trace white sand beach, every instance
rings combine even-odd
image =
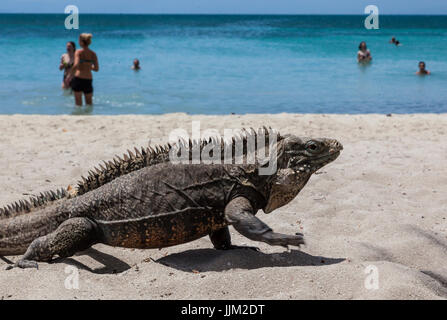
[[[98,245],[73,257],[54,264],[39,263],[39,269],[22,269],[5,270],[7,263],[0,259],[0,299],[446,299],[447,292],[447,114],[383,115],[330,115],[268,114],[216,116],[191,116],[184,114],[168,114],[160,116],[58,116],[26,115],[0,116],[0,207],[42,191],[75,185],[78,179],[101,161],[136,147],[168,142],[169,132],[178,127],[191,131],[191,121],[201,121],[201,129],[216,128],[223,134],[223,128],[270,126],[282,132],[304,136],[337,138],[345,147],[338,159],[321,170],[321,174],[314,175],[298,197],[288,205],[268,215],[260,211],[257,216],[278,232],[292,234],[303,231],[307,244],[300,249],[275,247],[250,241],[231,229],[233,244],[258,246],[261,252],[246,250],[215,251],[207,237],[185,244],[159,250],[135,250]],[[67,266],[76,266],[79,271],[79,289],[66,289]],[[365,279],[376,274],[379,286],[365,285]],[[14,262],[19,257],[6,257]]]

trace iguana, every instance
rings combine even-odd
[[[344,147],[334,139],[318,139],[302,138],[292,135],[276,135],[273,142],[268,129],[257,131],[245,132],[243,136],[228,143],[221,139],[213,139],[165,146],[154,150],[147,149],[120,160],[108,163],[102,168],[90,173],[89,178],[80,182],[75,195],[71,195],[65,190],[45,193],[0,209],[0,256],[25,254],[12,267],[29,268],[38,266],[37,262],[50,262],[55,256],[68,257],[97,243],[130,248],[160,248],[189,242],[209,234],[215,249],[235,249],[231,242],[228,226],[232,225],[241,234],[254,241],[262,241],[271,245],[298,246],[304,243],[303,234],[289,235],[277,233],[254,215],[260,208],[267,214],[293,200],[314,173],[320,168],[336,159]],[[193,145],[212,153],[219,149],[232,152],[234,160],[229,163],[205,163],[202,159],[198,164],[188,163],[172,163],[170,156],[179,152],[185,145],[189,147],[187,159],[191,161]],[[265,146],[276,151],[276,157],[264,159],[257,158],[253,164],[246,160],[263,146],[256,145],[254,149],[249,149],[248,140],[263,135],[269,140]],[[242,142],[244,163],[238,164],[234,155],[238,141]],[[273,160],[277,168],[269,175],[260,175],[261,169],[270,166]]]

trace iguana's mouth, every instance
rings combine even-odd
[[[294,163],[292,159],[292,167],[296,167],[302,169],[306,167],[311,168],[321,167],[333,161],[339,156],[341,151],[337,149],[337,151],[321,156],[319,156],[311,158],[302,159],[295,162]]]
[[[330,153],[330,154],[311,159],[312,162],[316,160],[318,160],[318,162],[331,159],[332,161],[340,155],[340,151],[336,151],[332,153]]]

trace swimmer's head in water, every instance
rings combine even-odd
[[[87,46],[91,44],[92,34],[88,33],[82,33],[79,37],[79,42],[81,46]]]
[[[132,69],[135,70],[140,70],[140,61],[138,59],[134,59]]]
[[[422,75],[429,75],[430,73],[431,72],[426,69],[426,65],[424,61],[420,61],[418,65],[419,67],[419,72],[418,70],[417,74]]]
[[[359,45],[359,50],[366,50],[367,48],[366,42],[364,41],[362,41]]]

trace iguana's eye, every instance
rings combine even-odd
[[[319,146],[316,142],[312,141],[311,141],[307,143],[305,147],[306,149],[307,150],[311,152],[315,152],[319,151],[320,147]]]

